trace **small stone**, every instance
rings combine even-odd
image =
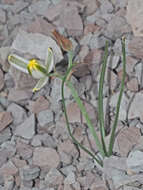
[[[111,56],[111,54],[108,58],[107,62],[107,66],[109,63],[109,67],[113,69],[116,69],[120,60],[120,56],[117,55]],[[111,63],[110,64],[110,62],[111,62]]]
[[[4,188],[9,190],[13,190],[14,188],[14,177],[12,176],[7,176],[6,178],[5,176],[5,181]]]
[[[48,166],[50,168],[55,168],[59,165],[60,159],[59,161],[59,156],[55,150],[51,148],[50,148],[39,147],[35,148],[33,155],[33,164],[34,164],[41,167],[44,166]]]
[[[63,56],[60,48],[57,44],[51,37],[43,35],[44,34],[36,33],[28,33],[24,31],[20,30],[15,39],[13,42],[12,46],[11,48],[18,51],[18,52],[25,53],[29,53],[29,51],[31,55],[35,56],[40,59],[43,60],[45,60],[47,52],[48,47],[51,47],[53,50],[55,59],[55,63],[60,62],[63,58]],[[40,2],[41,1],[37,2],[40,3]]]
[[[0,158],[0,169],[2,167],[5,162],[6,164],[6,162],[8,158],[7,152],[3,150],[0,150],[0,155],[2,155]]]
[[[93,49],[93,50],[89,52],[89,54],[85,57],[84,62],[89,63],[90,63],[89,68],[92,74],[93,80],[97,81],[96,80],[98,73],[98,72],[102,58],[103,51],[98,49]]]
[[[63,182],[63,176],[56,168],[52,168],[48,173],[45,178],[45,182],[46,186],[50,187],[54,187],[58,185],[59,187]]]
[[[50,1],[48,0],[39,0],[41,1],[33,2],[31,6],[29,6],[29,11],[33,13],[33,14],[45,16],[47,12],[50,5]]]
[[[70,172],[66,178],[65,177],[64,184],[69,184],[70,185],[75,183],[75,176],[74,172]]]
[[[11,112],[13,119],[13,123],[14,125],[18,125],[24,121],[27,117],[26,115],[26,111],[20,106],[14,103],[12,103],[8,106],[7,111],[10,112]]]
[[[131,75],[134,71],[136,65],[138,61],[130,56],[127,56],[126,59],[126,73],[127,71],[128,75]]]
[[[42,144],[41,140],[41,136],[39,135],[35,135],[37,136],[34,136],[32,140],[31,145],[35,147],[37,146],[41,146]]]
[[[131,26],[134,34],[134,36],[138,36],[143,37],[143,23],[142,19],[139,19],[143,17],[142,8],[143,10],[143,2],[142,0],[138,0],[134,1],[135,0],[131,0],[128,2],[127,9],[127,13],[126,17],[128,22]]]
[[[71,172],[76,172],[76,168],[72,165],[68,165],[70,166],[66,166],[60,169],[65,176],[69,176],[67,175]]]
[[[58,101],[62,99],[61,94],[61,88],[62,80],[58,78],[55,78],[52,85],[51,98],[52,96],[53,101],[57,103]],[[65,86],[64,90],[65,92],[65,98],[67,98],[67,99],[71,96],[71,92],[69,88]]]
[[[28,181],[30,181],[37,178],[39,176],[40,172],[40,168],[38,167],[34,167],[30,168],[24,168],[20,171],[22,171],[21,174],[22,172],[22,176],[21,176],[23,180]]]
[[[23,2],[17,1],[16,1],[12,7],[13,14],[14,12],[15,14],[20,12],[21,11],[25,8],[29,6],[29,4],[30,3],[26,2],[21,1]]]
[[[53,123],[54,115],[53,117],[53,112],[50,110],[43,110],[45,111],[40,111],[42,112],[38,113],[37,118],[40,126],[43,127],[47,124],[51,123],[52,121]]]
[[[18,170],[15,166],[12,161],[9,161],[3,165],[0,169],[1,173],[5,176],[7,176],[16,175],[18,171]]]
[[[22,72],[12,66],[11,65],[9,71],[11,75],[13,78],[15,85],[15,89],[20,90],[30,90],[36,85],[37,81],[38,80],[35,80],[32,76]]]
[[[68,104],[66,110],[67,108],[68,119],[70,123],[79,122],[81,122],[81,113],[79,108],[77,104],[78,103],[73,102],[73,103]]]
[[[32,152],[32,147],[31,146],[26,144],[22,142],[17,142],[17,145],[16,146],[18,155],[24,159],[25,160],[26,160],[32,157],[33,151]]]
[[[5,23],[6,21],[6,15],[5,11],[3,11],[0,7],[0,21],[1,23]]]
[[[7,127],[11,122],[12,124],[13,119],[10,113],[11,112],[0,112],[0,131],[1,131]]]
[[[30,24],[27,29],[28,32],[36,33],[40,33],[46,35],[51,35],[51,32],[55,29],[54,25],[53,25],[42,18],[40,17],[36,17],[36,19],[31,23]]]
[[[3,129],[0,133],[0,144],[1,144],[10,139],[12,134],[11,133],[10,128],[7,128]]]
[[[133,152],[130,152],[130,153],[127,159],[127,165],[128,169],[130,169],[135,175],[135,173],[139,173],[143,172],[143,152],[142,152],[138,150],[137,150]]]
[[[12,161],[14,164],[18,169],[23,168],[27,165],[26,161],[18,158],[13,158]]]
[[[29,104],[29,108],[32,113],[36,113],[37,114],[42,111],[47,110],[49,108],[49,104],[50,104],[48,100],[42,96],[41,96],[37,98],[35,102],[30,102]]]
[[[7,59],[10,49],[10,47],[1,47],[0,50],[0,63],[2,66],[3,71],[4,71],[8,72],[9,66],[8,61],[7,63]]]
[[[131,30],[125,19],[123,17],[115,16],[110,20],[110,21],[107,26],[106,30],[105,31],[105,36],[106,36],[114,40],[116,40],[116,39],[121,37],[123,34],[128,32],[131,31]]]
[[[73,6],[69,7],[71,6],[67,6],[63,12],[61,12],[60,19],[60,26],[61,26],[67,29],[68,34],[74,36],[80,36],[82,34],[83,30],[83,25],[80,15],[78,13],[78,9],[75,7]]]
[[[97,4],[97,2],[96,1],[84,0],[83,3],[85,6],[86,15],[90,15],[96,11],[98,7]]]
[[[128,127],[130,128],[125,128],[121,130],[117,136],[116,140],[118,143],[119,151],[122,156],[128,156],[126,155],[130,152],[128,151],[131,151],[133,147],[139,143],[139,140],[141,136],[140,131],[138,128],[134,127]]]
[[[95,34],[96,35],[92,35],[92,36],[89,43],[89,47],[92,49],[96,48],[97,49],[103,48],[105,46],[106,42],[107,39],[104,37],[103,36],[99,37],[99,36]]]
[[[136,93],[134,98],[132,102],[129,110],[128,117],[129,119],[133,119],[137,117],[137,118],[141,118],[139,119],[143,122],[142,106],[141,102],[143,101],[143,93],[141,92],[137,92],[139,93]]]
[[[8,100],[11,101],[18,102],[24,100],[30,99],[32,96],[32,91],[24,90],[10,89],[8,96]]]
[[[106,13],[104,12],[108,13],[112,13],[112,12],[114,9],[112,3],[107,0],[103,0],[102,2],[101,0],[101,4],[100,9],[102,13]]]
[[[137,92],[139,88],[138,85],[138,80],[136,78],[132,78],[128,83],[127,81],[127,87],[130,91],[135,92]]]
[[[4,86],[4,76],[2,70],[0,68],[0,89],[1,91]]]
[[[35,132],[35,118],[33,113],[29,118],[26,119],[23,123],[16,127],[15,134],[15,135],[20,136],[27,139],[30,139],[34,136]]]
[[[138,59],[143,59],[143,38],[139,37],[133,37],[132,40],[129,41],[128,46],[128,50],[129,52],[132,56],[137,58]]]

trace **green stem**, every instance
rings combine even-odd
[[[75,144],[77,145],[87,153],[95,160],[96,160],[96,161],[99,165],[103,167],[103,164],[101,160],[97,159],[94,155],[95,154],[92,154],[89,150],[76,140],[76,139],[72,134],[69,124],[69,122],[66,109],[64,94],[64,85],[67,79],[69,73],[68,71],[62,80],[62,84],[61,88],[62,94],[62,102],[65,116],[67,128],[70,136]],[[68,86],[72,87],[69,85],[71,83],[68,81]],[[70,70],[71,72],[71,69]]]
[[[104,138],[105,140],[105,133],[104,122],[104,118],[103,103],[103,87],[105,74],[107,62],[108,54],[108,42],[106,42],[105,52],[103,62],[103,64],[100,77],[99,88],[99,93],[98,108],[99,116],[100,126],[100,130],[102,145],[105,153],[107,156],[107,152],[105,143]]]
[[[101,144],[95,130],[93,125],[90,119],[89,118],[88,113],[87,113],[85,108],[82,102],[79,97],[77,92],[71,82],[67,80],[66,83],[69,88],[70,88],[72,95],[73,96],[81,111],[85,119],[86,119],[87,125],[89,127],[90,131],[94,138],[99,151],[100,151],[101,154],[104,159],[105,155],[105,154]],[[66,79],[67,77],[71,71],[74,65],[73,65],[67,70],[66,75]]]
[[[110,139],[109,148],[109,156],[113,155],[112,154],[115,140],[115,134],[117,126],[117,125],[119,114],[121,101],[124,89],[125,82],[126,72],[126,58],[125,43],[125,39],[126,38],[122,39],[122,47],[123,63],[123,72],[121,84],[121,87],[119,96],[116,109],[116,114],[115,119],[113,125],[112,131]]]

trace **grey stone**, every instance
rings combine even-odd
[[[47,52],[48,47],[51,47],[53,50],[54,55],[55,59],[55,63],[60,62],[63,58],[63,56],[61,50],[57,44],[51,37],[43,35],[44,34],[36,33],[28,33],[24,31],[20,30],[15,39],[12,45],[12,49],[17,50],[19,52],[25,53],[29,53],[34,56],[35,56],[40,59],[45,60]]]
[[[111,13],[114,9],[112,3],[107,0],[102,0],[100,1],[101,5],[100,8],[102,13],[106,13],[104,12]]]
[[[127,159],[127,165],[128,169],[134,173],[139,173],[143,172],[143,152],[142,152],[138,150],[134,151],[130,152],[130,153]]]
[[[71,172],[76,172],[76,168],[72,165],[67,165],[69,166],[66,166],[60,169],[65,176],[69,176],[67,175]]]
[[[0,22],[5,23],[6,19],[6,15],[5,11],[3,11],[0,7]]]
[[[8,65],[7,59],[10,49],[9,47],[1,47],[0,50],[0,64],[2,64],[2,69],[7,72],[9,68],[9,63]]]
[[[116,69],[120,60],[120,56],[116,55],[112,56],[111,54],[108,58],[107,63],[108,66],[113,69]],[[110,63],[111,61],[111,65]]]
[[[92,36],[89,43],[89,47],[92,49],[96,48],[97,49],[103,48],[105,46],[106,42],[107,39],[103,36],[99,37],[98,35],[92,35]]]
[[[62,99],[61,94],[61,88],[62,80],[58,78],[55,78],[53,83],[52,86],[51,97],[53,101],[53,103],[56,102],[56,103],[60,100]],[[65,93],[65,98],[67,98],[68,99],[71,95],[70,89],[69,89],[66,85],[64,89]]]
[[[14,125],[18,125],[24,121],[27,117],[26,112],[22,107],[14,103],[12,103],[8,106],[7,111],[8,111],[12,113],[13,119],[13,123]]]
[[[43,134],[42,136],[41,134],[41,140],[44,146],[51,147],[52,148],[56,148],[57,144],[55,139],[51,136],[47,134]]]
[[[65,177],[64,184],[74,184],[76,180],[75,181],[75,176],[74,172],[70,172],[66,178]]]
[[[83,45],[89,45],[90,42],[93,35],[92,33],[87,33],[89,34],[82,36],[84,37],[80,40],[80,44]]]
[[[40,168],[38,167],[34,167],[30,168],[23,168],[21,172],[22,174],[22,176],[21,176],[23,180],[28,181],[30,181],[37,178],[39,176],[40,172]]]
[[[14,82],[11,75],[9,73],[5,73],[4,79],[6,88],[14,88]]]
[[[129,102],[129,100],[125,94],[123,94],[120,108],[119,116],[119,120],[123,120],[122,121],[126,120],[127,115],[127,111]],[[111,107],[115,109],[116,105],[117,105],[117,101],[119,96],[119,92],[115,93],[111,96],[111,98],[110,103],[109,103]]]
[[[8,128],[4,129],[2,132],[1,130],[0,137],[0,144],[1,144],[6,141],[10,139],[12,134],[11,133],[10,128]]]
[[[105,36],[107,36],[107,37],[112,39],[115,40],[118,38],[120,38],[123,34],[128,32],[132,30],[131,29],[124,18],[123,17],[115,16],[110,20],[110,21],[107,26],[106,30],[105,31]]]
[[[133,119],[137,117],[137,118],[141,118],[139,119],[143,122],[142,106],[141,102],[143,101],[143,93],[141,92],[137,92],[139,93],[136,93],[134,98],[132,102],[129,110],[128,117],[129,119]]]
[[[14,177],[12,176],[7,176],[5,180],[4,188],[8,190],[13,190],[14,188]]]
[[[15,131],[15,135],[20,136],[27,139],[30,139],[34,136],[35,132],[35,117],[33,113],[29,118],[28,118],[21,124],[17,126]]]
[[[45,111],[41,111],[41,112],[37,114],[37,118],[40,126],[43,127],[47,124],[51,123],[52,121],[53,123],[54,115],[53,117],[53,112],[50,110],[43,110]]]
[[[129,1],[128,2],[127,9],[127,13],[126,17],[128,22],[131,26],[134,34],[134,36],[138,36],[143,37],[143,23],[142,19],[139,19],[143,17],[143,11],[142,13],[143,7],[143,2],[142,0],[138,0],[134,1],[135,0],[131,0]]]
[[[41,136],[39,135],[35,135],[32,140],[31,145],[35,147],[37,146],[41,146],[42,144],[41,140]]]
[[[45,178],[45,183],[47,187],[54,187],[54,186],[62,184],[63,180],[63,176],[56,168],[52,168],[48,173]]]
[[[32,91],[28,90],[30,91],[27,90],[24,90],[10,89],[8,96],[8,100],[11,101],[18,102],[26,100],[29,100],[32,96]]]
[[[10,9],[14,12],[12,13],[18,13],[24,9],[25,8],[29,6],[29,3],[28,2],[20,1],[16,1],[12,7],[12,9]]]
[[[33,13],[33,14],[45,16],[47,11],[48,11],[48,9],[51,3],[50,0],[41,0],[33,3],[32,4],[29,8],[29,11]]]

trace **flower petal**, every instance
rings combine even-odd
[[[47,83],[49,78],[47,76],[42,78],[41,78],[33,89],[32,91],[35,92],[39,90],[45,85],[47,84],[45,83]]]
[[[23,72],[28,74],[27,65],[29,62],[29,61],[15,54],[10,54],[8,57],[8,62],[13,66],[19,70]]]
[[[53,52],[51,48],[48,48],[48,49],[45,61],[45,65],[48,72],[49,73],[53,70],[54,66],[54,57]]]

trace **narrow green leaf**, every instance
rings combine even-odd
[[[102,144],[104,151],[106,154],[107,157],[107,152],[105,143],[104,138],[105,140],[105,134],[104,119],[103,104],[103,90],[104,80],[106,68],[108,55],[108,42],[106,42],[106,44],[104,56],[102,68],[100,76],[99,86],[98,105],[99,118],[100,126],[100,131]]]
[[[122,47],[123,63],[123,71],[121,85],[120,91],[117,104],[116,108],[116,112],[115,119],[113,125],[111,134],[110,139],[109,148],[108,153],[110,157],[112,155],[115,139],[115,134],[117,126],[117,125],[119,114],[121,102],[122,97],[124,89],[125,82],[126,72],[126,57],[125,42],[125,38],[123,38],[122,41]]]
[[[102,160],[99,159],[85,147],[80,143],[76,140],[76,139],[72,134],[69,124],[68,116],[67,114],[65,102],[64,93],[64,84],[67,83],[68,87],[71,89],[73,97],[75,98],[75,93],[76,95],[77,97],[77,94],[75,92],[74,88],[70,82],[71,81],[66,81],[69,74],[72,68],[72,65],[67,72],[65,76],[62,80],[62,84],[61,88],[62,94],[62,100],[64,111],[66,121],[67,127],[69,134],[71,137],[74,143],[77,145],[92,157],[99,165],[103,167],[103,163]],[[76,99],[77,101],[77,98]]]

